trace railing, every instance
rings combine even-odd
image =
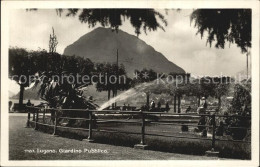
[[[30,122],[34,122],[34,129],[37,130],[39,125],[53,127],[53,134],[51,135],[57,136],[57,128],[63,128],[77,130],[88,131],[87,137],[88,135],[87,141],[92,142],[93,140],[93,132],[123,133],[130,134],[141,135],[140,144],[137,145],[145,148],[146,144],[145,136],[157,136],[164,137],[181,138],[190,139],[207,140],[211,141],[211,151],[215,152],[215,142],[218,141],[236,142],[251,143],[250,141],[238,140],[222,139],[216,138],[216,130],[219,126],[216,122],[216,118],[235,118],[239,119],[242,118],[250,121],[251,117],[247,116],[233,115],[204,114],[200,114],[178,113],[179,114],[157,112],[135,111],[124,111],[106,110],[96,111],[98,110],[75,109],[51,109],[47,108],[27,107],[28,115],[26,126],[30,128]],[[173,135],[165,134],[155,134],[146,132],[146,125],[148,124],[170,125],[175,126],[200,127],[208,128],[212,129],[212,138]],[[93,123],[97,124],[102,123],[112,123],[134,123],[141,124],[140,132],[129,132],[112,130],[98,129],[93,128]],[[211,124],[207,125],[189,124],[193,120],[185,121],[178,121],[172,120],[168,121],[158,120],[147,120],[148,117],[154,115],[160,117],[188,117],[192,119],[196,118],[196,119],[204,117],[209,119]],[[78,120],[87,121],[88,127],[84,128],[78,127],[70,127],[62,126],[58,125],[58,119]],[[110,119],[98,119],[99,115],[112,115],[121,115],[138,116],[140,121],[108,120]],[[61,114],[67,112],[72,113],[76,111],[80,112],[82,117],[71,117]],[[227,127],[230,129],[243,129],[249,131],[252,129],[246,127]],[[50,117],[53,122],[51,124],[46,122],[46,117]],[[39,115],[42,119],[42,122],[39,122]],[[45,115],[49,113],[52,115]],[[198,121],[194,120],[193,123]],[[32,115],[32,121],[31,118],[31,113]],[[95,118],[92,117],[95,116]]]

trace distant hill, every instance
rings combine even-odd
[[[108,28],[102,28],[100,27],[84,35],[72,44],[66,47],[64,51],[64,55],[74,55],[88,58],[94,62],[100,62],[98,63],[109,62],[116,62],[116,51],[118,48],[119,54],[119,63],[124,65],[129,76],[132,77],[135,69],[141,70],[142,68],[152,69],[157,72],[170,73],[170,72],[181,73],[186,73],[183,69],[168,60],[165,56],[158,52],[152,47],[148,45],[137,37],[120,30],[117,33]]]
[[[10,97],[12,97],[16,95],[16,94],[10,91],[8,91],[9,98]]]
[[[41,98],[38,96],[38,92],[40,87],[38,86],[39,87],[26,89],[24,91],[24,99],[33,99],[38,100]],[[15,99],[19,99],[19,97],[20,93],[17,93],[17,94],[13,96],[8,96]]]

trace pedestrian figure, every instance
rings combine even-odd
[[[90,96],[89,98],[89,102],[92,102],[90,103],[94,102],[93,97],[94,96]]]
[[[12,106],[13,102],[11,101],[9,101],[9,111],[11,111]]]
[[[123,112],[124,110],[125,112],[126,108],[125,102],[122,108]]]
[[[153,112],[155,108],[155,104],[154,99],[151,103],[151,109]]]
[[[199,131],[202,131],[206,128],[204,127],[206,124],[206,117],[205,116],[201,116],[201,117],[198,123],[199,126],[198,127]]]
[[[191,111],[191,107],[189,105],[187,109],[186,108],[186,113],[190,112]]]
[[[220,125],[217,127],[216,131],[216,135],[219,136],[223,136],[224,132],[224,125],[223,121],[220,121]]]
[[[32,103],[30,102],[30,98],[26,104],[26,106],[32,106]]]
[[[166,108],[165,106],[166,112],[170,112],[168,111],[170,110],[168,100],[166,103]]]
[[[159,100],[157,104],[158,109],[161,109],[161,102]]]
[[[203,103],[202,102],[202,107],[205,109],[207,109],[207,105],[208,107],[205,97],[202,97]]]

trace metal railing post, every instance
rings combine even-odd
[[[30,124],[30,108],[27,108],[28,112],[28,115],[26,124],[26,128],[27,128],[31,127],[29,126]]]
[[[146,149],[147,145],[145,145],[145,112],[144,114],[141,110],[140,115],[141,113],[141,122],[142,120],[141,127],[141,139],[140,144],[136,144],[134,147],[134,148],[139,149]]]
[[[87,141],[89,142],[93,142],[94,140],[92,138],[92,132],[93,118],[92,119],[93,116],[91,111],[87,111],[89,112],[89,126],[88,137]]]
[[[35,107],[33,110],[33,117],[32,121],[35,121]]]
[[[212,136],[212,149],[210,150],[214,151],[215,149],[215,139],[216,141],[215,137],[216,125],[215,114],[213,114],[212,117],[212,123],[213,127]]]
[[[46,108],[44,108],[43,111],[43,123],[45,123],[45,118]]]
[[[141,140],[140,144],[143,145],[145,145],[145,116],[143,112],[141,112],[142,119],[142,123],[141,134],[142,132]]]
[[[92,111],[87,110],[88,118],[89,118],[88,121],[88,127],[89,125],[88,130],[88,138],[87,139],[83,139],[83,141],[91,142],[95,142],[94,141],[92,138],[92,130],[93,126],[92,128],[93,122],[92,124],[93,120],[93,116],[92,113],[93,115]]]
[[[216,127],[216,117],[215,119],[216,115],[214,113],[212,116],[212,143],[211,150],[207,151],[206,150],[206,155],[209,156],[213,157],[217,157],[219,156],[219,152],[215,150],[215,145],[216,137],[215,139]]]
[[[34,129],[37,130],[38,129],[37,125],[39,116],[39,109],[37,109],[36,112],[35,127]]]

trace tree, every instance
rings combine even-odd
[[[85,108],[94,109],[95,105],[90,103],[83,95],[83,89],[88,86],[92,84],[91,79],[85,80],[85,76],[91,78],[92,73],[94,69],[94,65],[89,59],[85,59],[80,57],[59,55],[58,52],[54,54],[50,53],[45,54],[47,55],[40,57],[45,59],[47,56],[49,66],[43,69],[39,69],[37,79],[34,85],[40,85],[39,95],[40,95],[42,99],[48,102],[49,106],[55,108],[59,107],[64,108]],[[40,60],[36,63],[42,63],[42,59],[38,59]]]
[[[201,97],[205,97],[207,99],[209,96],[214,97],[218,99],[218,109],[220,109],[221,105],[221,97],[228,94],[231,81],[231,78],[229,77],[205,77],[198,79],[194,80],[192,84],[189,84],[185,85],[186,89],[187,89],[186,92],[196,96],[198,99],[198,106],[200,106],[200,101]]]
[[[64,10],[66,9],[59,9],[55,11],[61,16],[64,12],[67,17],[73,16],[72,17],[78,15],[78,19],[83,23],[87,23],[90,27],[95,27],[97,23],[100,23],[103,27],[107,27],[108,26],[117,31],[122,24],[123,20],[125,20],[125,18],[129,19],[131,24],[135,29],[135,32],[138,36],[141,32],[140,29],[142,28],[146,34],[147,30],[152,31],[150,30],[155,31],[159,28],[163,30],[164,30],[164,26],[167,26],[167,22],[163,15],[159,12],[153,9],[128,9],[124,8],[126,9],[70,9]]]
[[[216,95],[214,95],[218,100],[218,110],[220,110],[221,106],[221,97],[228,94],[229,91],[231,78],[229,77],[224,77],[220,78],[214,78],[216,86],[214,90],[214,94]],[[217,79],[217,83],[216,81]]]
[[[188,85],[190,89],[189,90],[189,91],[192,95],[197,97],[197,105],[199,108],[200,104],[200,101],[202,97],[203,96],[201,92],[202,92],[201,88],[202,90],[200,83],[199,85],[199,80],[197,80],[199,79],[195,80],[193,84],[190,84]]]
[[[225,48],[225,42],[234,43],[238,44],[236,45],[241,48],[242,53],[248,52],[248,50],[251,46],[251,30],[252,20],[251,22],[252,13],[251,9],[197,9],[192,12],[190,19],[195,22],[194,26],[198,28],[197,34],[200,34],[203,38],[204,32],[208,33],[207,42],[211,46],[213,41],[216,41],[215,47],[220,48]]]
[[[58,41],[56,36],[54,32],[54,28],[52,26],[52,31],[53,31],[51,35],[50,33],[49,46],[49,52],[52,53],[56,52],[56,48],[58,44]]]
[[[139,70],[135,70],[135,76],[133,80],[132,81],[132,87],[136,86],[137,85],[142,83],[149,82],[153,81],[157,79],[157,75],[156,72],[151,69],[149,70],[145,68],[140,71]],[[148,108],[149,110],[149,100],[151,91],[151,87],[147,87],[147,89],[145,91],[147,98],[146,105]]]
[[[9,48],[9,77],[15,80],[21,87],[20,92],[19,104],[22,105],[24,88],[29,86],[30,84],[35,83],[40,86],[39,94],[43,100],[47,101],[51,107],[55,107],[60,106],[64,108],[75,108],[83,106],[84,108],[85,103],[84,99],[82,95],[82,89],[87,86],[91,84],[91,80],[84,82],[83,79],[84,76],[88,76],[90,78],[94,70],[94,64],[88,59],[83,58],[74,56],[64,56],[57,53],[49,53],[45,50],[35,51],[31,51],[29,52],[24,49],[16,48]],[[72,77],[75,80],[71,80]],[[82,105],[78,104],[82,103]]]
[[[251,16],[252,18],[252,13],[251,9],[198,9],[193,11],[191,15],[190,20],[196,22],[194,26],[198,28],[197,34],[200,34],[202,38],[205,32],[209,33],[208,34],[207,41],[211,46],[213,41],[216,41],[215,48],[224,48],[226,42],[232,43],[236,43],[239,48],[241,49],[242,53],[246,53],[247,63],[247,76],[248,74],[248,55],[250,54],[251,42],[252,38],[251,34],[252,28],[252,23]]]
[[[125,91],[123,90],[127,90],[132,87],[131,86],[132,79],[130,78],[126,75],[126,71],[124,66],[125,65],[121,64],[120,65],[118,68],[118,74],[117,78],[118,77],[117,81],[116,90]]]
[[[214,97],[215,93],[214,91],[216,87],[216,84],[214,82],[214,78],[207,76],[208,77],[204,77],[200,78],[199,83],[201,86],[201,90],[200,88],[201,94],[204,98],[205,96],[205,100],[206,99],[211,96],[212,97]]]
[[[245,80],[240,83],[235,85],[234,90],[234,94],[233,99],[231,103],[231,109],[230,107],[231,112],[236,113],[242,114],[240,113],[245,112],[249,112],[251,115],[251,99],[252,101],[251,92],[251,80],[249,79],[250,80]]]
[[[96,83],[97,81],[96,86],[97,91],[101,92],[102,91],[108,91],[108,100],[110,100],[111,93],[112,87],[111,82],[107,82],[107,80],[110,76],[111,72],[114,73],[116,72],[112,72],[112,68],[111,64],[107,63],[105,64],[101,63],[97,63],[99,64],[96,64],[96,75],[98,76],[102,76],[102,78],[100,77],[101,78],[95,81]]]
[[[35,74],[37,70],[37,66],[33,63],[33,59],[29,52],[25,49],[21,48],[9,48],[9,79],[10,77],[13,81],[14,79],[20,87],[19,104],[19,109],[23,109],[23,99],[24,89],[29,86],[30,86],[30,76]]]
[[[94,64],[90,60],[81,57],[71,56],[67,56],[61,55],[57,53],[47,53],[44,55],[34,52],[35,62],[39,67],[36,77],[35,82],[35,88],[40,84],[39,94],[41,98],[47,102],[50,108],[73,109],[96,109],[98,106],[90,99],[86,99],[83,94],[84,88],[92,84],[91,76],[94,69]],[[77,111],[69,112],[60,112],[59,110],[58,114],[64,117],[79,117],[88,118],[87,113]],[[72,125],[77,121],[74,119],[70,119],[67,123],[68,127]],[[51,116],[52,122],[54,117],[55,111],[50,109],[52,118]],[[67,121],[62,118],[57,121]],[[46,57],[48,60],[47,65],[45,61]],[[47,66],[40,66],[40,64],[44,64]],[[81,122],[81,125],[84,126],[84,122]]]
[[[95,72],[97,76],[101,76],[95,81],[96,83],[96,87],[97,91],[108,91],[108,100],[109,100],[111,95],[111,91],[112,91],[112,95],[113,97],[116,96],[116,91],[114,90],[126,90],[130,88],[131,80],[131,79],[127,77],[125,69],[123,65],[121,64],[118,68],[116,64],[105,63],[107,64],[102,63],[98,63],[97,65],[96,63],[96,72]]]

